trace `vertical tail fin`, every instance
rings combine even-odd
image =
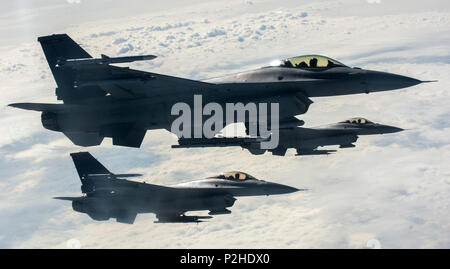
[[[82,87],[83,89],[74,90],[74,82],[77,76],[76,70],[69,68],[63,68],[57,67],[58,60],[77,59],[92,58],[92,56],[88,53],[66,34],[56,34],[52,35],[39,37],[38,40],[41,45],[50,68],[57,85],[56,94],[59,100],[64,100],[65,103],[76,103],[82,101],[87,98],[103,96],[105,94],[102,90],[95,86]]]
[[[80,178],[80,179],[84,179],[89,175],[113,174],[108,170],[88,152],[79,152],[77,153],[72,153],[70,154],[72,158]]]
[[[72,87],[74,85],[64,85],[68,82],[73,82],[73,80],[66,81],[70,73],[68,72],[57,68],[56,65],[59,60],[75,59],[86,58],[92,58],[92,56],[90,55],[66,34],[53,34],[55,35],[37,37],[39,42],[40,42],[46,58],[55,80],[59,88],[63,88],[66,86]]]
[[[58,60],[76,59],[87,58],[93,58],[89,54],[74,41],[66,34],[53,34],[55,35],[37,37],[39,42],[40,42],[48,63],[50,67],[53,71]]]

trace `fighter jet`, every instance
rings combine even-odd
[[[111,137],[114,145],[139,148],[147,130],[156,129],[170,129],[176,117],[170,114],[174,103],[183,102],[194,108],[194,95],[201,95],[204,103],[216,102],[224,108],[226,103],[279,103],[279,127],[300,126],[303,122],[294,117],[307,112],[313,97],[333,96],[374,92],[399,89],[416,85],[425,81],[391,73],[352,68],[336,60],[320,55],[309,55],[290,58],[278,61],[270,66],[214,79],[199,81],[131,69],[127,67],[119,67],[111,64],[154,59],[154,55],[115,57],[103,56],[95,59],[66,34],[56,34],[38,38],[56,83],[56,97],[64,103],[51,104],[41,103],[21,103],[9,104],[13,107],[41,112],[41,121],[44,128],[64,133],[75,144],[81,146],[90,146],[99,145],[105,137]],[[239,120],[248,126],[259,122],[251,122],[250,117]],[[266,114],[259,117],[271,118],[269,109]],[[193,126],[185,126],[191,130],[198,127]]]
[[[327,155],[337,150],[318,150],[317,148],[321,146],[339,145],[340,148],[348,148],[355,147],[354,143],[360,135],[368,135],[392,133],[403,131],[403,129],[397,127],[375,123],[363,118],[358,117],[332,124],[309,128],[299,127],[280,129],[279,144],[277,148],[268,150],[274,155],[284,156],[288,148],[292,148],[296,149],[297,155]],[[264,154],[266,150],[260,148],[260,143],[268,139],[261,137],[216,137],[211,139],[192,139],[180,138],[177,145],[173,145],[172,148],[218,147],[239,146],[248,150],[255,155]]]
[[[140,174],[114,174],[109,171],[88,152],[70,153],[82,184],[81,191],[86,195],[79,197],[54,197],[58,199],[72,201],[72,207],[74,211],[88,214],[93,220],[104,221],[115,217],[117,222],[133,224],[138,213],[155,213],[159,223],[172,222],[199,222],[203,219],[212,218],[213,215],[228,214],[232,213],[228,208],[233,206],[238,196],[255,196],[285,194],[304,190],[280,184],[263,181],[243,172],[229,172],[199,180],[168,186],[164,186],[127,180],[126,177],[141,176]],[[188,216],[184,214],[189,211],[202,211],[209,210],[209,216]]]

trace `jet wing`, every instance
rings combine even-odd
[[[329,129],[323,128],[316,128],[296,127],[292,127],[288,128],[280,129],[280,136],[284,134],[289,135],[295,135],[300,136],[303,138],[312,138],[328,136],[334,136],[338,135],[342,133],[342,130]]]

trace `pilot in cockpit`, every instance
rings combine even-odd
[[[229,172],[225,173],[215,176],[210,177],[210,178],[214,178],[230,180],[235,181],[243,181],[251,179],[255,180],[257,179],[248,174],[241,172],[236,171],[234,172]]]
[[[306,68],[309,66],[304,62],[306,61],[302,61],[302,62],[296,65],[296,67],[302,68]]]
[[[305,55],[303,56],[294,57],[282,60],[278,62],[280,67],[296,68],[305,69],[311,69],[311,71],[318,71],[325,70],[336,67],[345,67],[345,65],[337,61],[327,57],[318,55]]]

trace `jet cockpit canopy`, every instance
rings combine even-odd
[[[223,179],[237,181],[243,181],[252,179],[253,180],[257,180],[256,178],[246,173],[237,171],[231,171],[233,172],[229,172],[223,173],[219,175],[210,177],[211,178]]]
[[[276,61],[273,65],[282,67],[295,68],[309,69],[313,68],[322,69],[327,69],[335,67],[347,67],[347,66],[338,61],[325,56],[317,55],[305,55],[284,59],[280,61]]]
[[[363,125],[369,123],[374,123],[364,118],[358,117],[355,118],[351,118],[345,121],[344,121],[340,123],[345,123],[358,124]]]

